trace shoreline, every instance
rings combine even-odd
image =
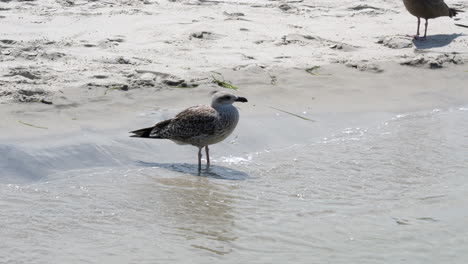
[[[296,126],[301,130],[303,121],[294,117],[275,124],[272,120],[288,112],[314,120],[318,117],[352,114],[358,122],[370,113],[384,113],[390,115],[467,105],[468,101],[466,62],[468,51],[466,29],[449,25],[454,22],[444,18],[433,21],[427,41],[417,41],[403,35],[415,21],[401,3],[380,2],[365,6],[349,0],[340,3],[324,0],[319,3],[308,1],[286,4],[280,1],[234,2],[162,1],[102,3],[83,1],[79,5],[40,1],[0,3],[1,20],[6,29],[0,41],[0,114],[2,118],[0,140],[14,144],[25,141],[34,146],[51,144],[55,141],[70,145],[88,135],[98,135],[104,141],[123,136],[127,132],[165,119],[190,106],[209,103],[212,91],[224,89],[212,82],[213,76],[239,87],[236,93],[248,98],[250,103],[240,106],[241,120],[248,120],[255,128],[255,120],[268,120],[270,126]],[[319,126],[341,127],[341,121],[317,122]]]
[[[230,69],[218,70],[227,82],[231,82],[240,89],[233,92],[249,98],[249,104],[240,106],[243,114],[248,116],[263,115],[273,115],[278,112],[271,107],[298,114],[305,112],[310,114],[309,118],[313,119],[314,114],[330,113],[383,112],[398,114],[423,110],[462,106],[468,104],[468,90],[464,88],[468,75],[463,66],[455,66],[434,70],[405,66],[392,62],[377,66],[384,72],[377,73],[364,71],[337,64],[322,66],[311,74],[302,69],[277,69],[270,70],[257,67],[235,71]],[[101,87],[80,94],[79,88],[66,89],[58,95],[68,98],[52,97],[53,104],[35,103],[0,104],[0,109],[5,119],[0,126],[3,131],[16,131],[14,137],[32,136],[60,131],[66,133],[83,129],[119,129],[126,123],[130,127],[145,115],[154,116],[154,123],[160,118],[169,118],[174,113],[194,105],[209,104],[212,92],[219,90],[229,90],[207,80],[195,88],[160,88],[150,87],[127,90],[109,90]],[[43,129],[26,126],[28,124],[50,129]],[[275,84],[270,83],[274,76]],[[1,137],[9,136],[3,132]]]

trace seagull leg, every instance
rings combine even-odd
[[[200,147],[198,153],[198,170],[201,171],[201,161],[202,155],[201,153],[202,147]]]
[[[417,30],[416,38],[417,37],[419,37],[420,33],[420,17],[418,17]]]
[[[417,31],[416,35],[409,35],[409,34],[405,36],[412,37],[417,40],[418,38],[419,40],[420,30],[420,17],[417,17],[418,21],[417,19]]]
[[[428,19],[424,19],[426,20],[425,25],[425,30],[424,37],[422,38],[426,38],[427,32],[428,23]]]
[[[205,146],[206,155],[207,163],[207,167],[211,166],[210,165],[209,150],[208,145]]]

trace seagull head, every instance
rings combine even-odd
[[[215,93],[212,98],[212,107],[222,106],[225,105],[231,105],[235,102],[248,102],[248,100],[246,98],[237,96],[229,92],[221,91],[216,93]]]

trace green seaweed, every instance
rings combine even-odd
[[[214,79],[212,81],[218,85],[218,86],[229,89],[235,90],[237,91],[238,89],[239,88],[233,85],[229,82],[223,81],[218,79],[212,75],[210,76]],[[217,72],[213,72],[220,75],[224,79],[223,75]]]
[[[318,73],[314,73],[314,71],[319,69],[321,67],[319,66],[312,66],[314,67],[307,68],[305,71],[310,74],[314,75],[318,75]]]
[[[312,75],[332,75],[330,74],[322,74],[317,72],[317,70],[321,68],[321,66],[315,66],[305,69],[306,72]]]
[[[296,114],[283,110],[273,107],[268,107],[270,108],[284,113],[300,118],[304,120],[306,120],[311,122],[315,122],[317,121],[301,116]]]
[[[129,86],[126,84],[114,84],[113,87],[110,87],[105,90],[104,95],[107,95],[108,92],[112,90],[116,90],[127,91],[129,90]],[[108,87],[107,84],[106,87]]]
[[[19,123],[29,126],[42,129],[47,129],[49,128],[45,127],[38,126],[24,122],[20,120],[18,120]]]
[[[119,87],[109,87],[111,88],[107,88],[104,93],[104,95],[107,95],[108,92],[112,90],[120,90],[123,88]]]

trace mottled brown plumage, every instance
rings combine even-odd
[[[208,146],[220,142],[229,136],[235,128],[239,119],[239,114],[237,109],[231,104],[235,102],[247,102],[247,98],[239,97],[227,92],[217,92],[213,97],[211,106],[196,106],[188,108],[176,115],[174,118],[162,121],[151,127],[141,129],[130,132],[133,133],[132,137],[167,139],[171,140],[178,144],[189,144],[199,148],[198,159],[199,169],[201,169],[201,149],[205,147],[207,158],[207,164],[210,165],[209,156],[209,150]]]
[[[446,3],[442,0],[403,0],[404,4],[406,8],[412,15],[416,16],[418,20],[416,37],[419,37],[420,31],[419,32],[420,26],[420,19],[423,18],[426,20],[425,25],[425,29],[424,38],[427,36],[428,19],[433,19],[439,17],[446,16],[451,17],[456,16],[458,12],[463,12],[463,11],[451,8],[448,7]]]

